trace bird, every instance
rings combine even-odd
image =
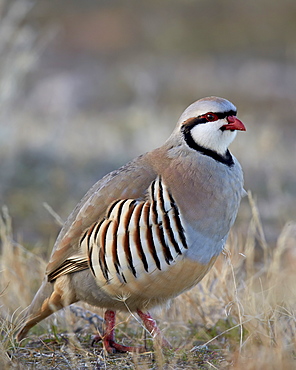
[[[88,191],[67,219],[57,238],[41,285],[28,309],[17,337],[18,342],[26,337],[32,327],[53,313],[79,300],[104,309],[105,330],[103,335],[96,335],[95,341],[102,340],[104,349],[109,353],[136,351],[143,352],[145,348],[121,345],[115,341],[115,328],[116,310],[137,313],[156,344],[170,348],[170,343],[164,336],[149,312],[151,308],[162,305],[196,285],[209,271],[224,247],[230,230],[236,218],[241,200],[244,195],[242,167],[228,149],[237,132],[246,130],[245,125],[237,117],[237,109],[231,102],[223,98],[211,96],[200,99],[188,106],[181,115],[173,132],[163,145],[138,157],[122,167],[104,176]]]

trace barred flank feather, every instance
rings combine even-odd
[[[92,226],[87,233],[81,240],[81,246],[86,243],[90,267],[96,278],[108,284],[116,277],[124,284],[128,283],[129,279],[136,278],[141,274],[153,272],[155,269],[164,270],[176,260],[177,256],[181,255],[187,247],[185,234],[180,213],[172,196],[159,176],[150,186],[147,201],[140,201],[128,199],[118,200],[111,205],[104,219]]]

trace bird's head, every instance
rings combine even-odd
[[[235,137],[237,131],[245,131],[246,129],[243,123],[236,117],[237,109],[232,103],[225,99],[217,97],[208,97],[199,100],[190,105],[182,114],[178,122],[177,129],[182,135],[187,145],[193,149],[199,150],[199,148],[212,151],[222,157],[226,155],[228,147]]]

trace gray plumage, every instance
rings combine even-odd
[[[22,339],[31,327],[54,311],[79,300],[110,310],[128,310],[141,312],[178,295],[198,283],[211,267],[224,247],[229,231],[235,220],[243,191],[243,175],[239,162],[228,152],[228,146],[235,136],[237,130],[245,130],[244,125],[235,117],[236,109],[233,104],[222,98],[210,97],[198,101],[187,108],[181,116],[173,133],[163,146],[137,158],[118,170],[110,173],[93,186],[69,216],[56,241],[46,272],[44,281],[29,308],[26,321],[17,338]]]

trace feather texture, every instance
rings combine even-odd
[[[210,97],[197,101],[185,110],[172,134],[163,146],[141,156],[119,169],[107,175],[92,187],[72,212],[57,238],[46,271],[46,278],[29,308],[26,321],[18,335],[18,339],[23,338],[31,327],[54,311],[79,300],[108,309],[105,316],[111,320],[107,326],[108,336],[104,343],[109,352],[116,349],[124,350],[122,346],[113,343],[114,309],[138,311],[148,331],[151,326],[145,318],[150,317],[142,311],[171,299],[198,283],[209,270],[224,247],[229,231],[234,222],[243,192],[243,175],[239,163],[228,150],[228,145],[234,138],[237,130],[244,130],[244,124],[235,117],[236,109],[233,104],[222,98]],[[153,328],[160,336],[160,331],[153,324]]]

